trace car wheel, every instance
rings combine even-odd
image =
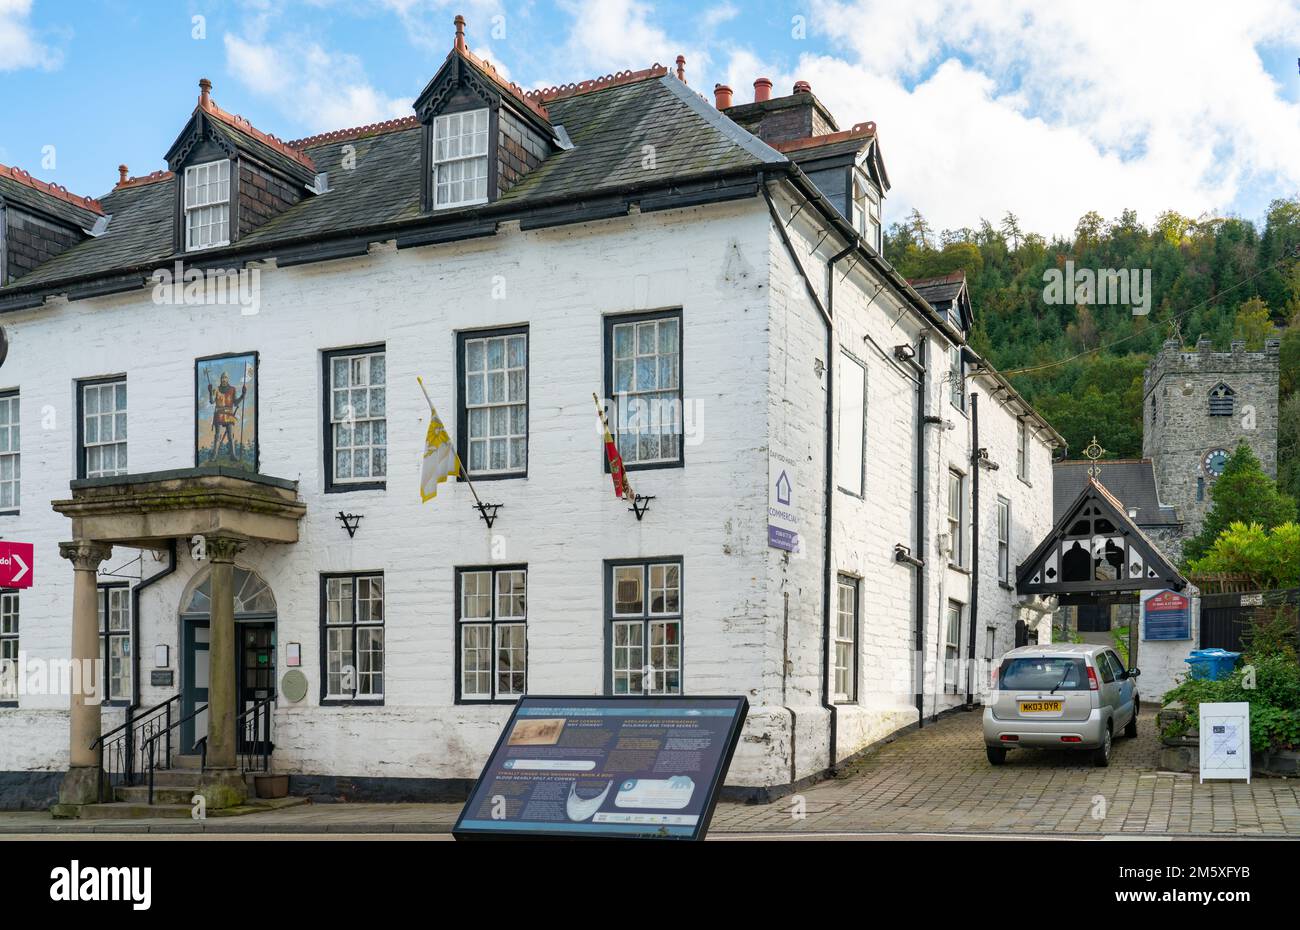
[[[1109,721],[1105,726],[1102,745],[1095,750],[1093,754],[1093,762],[1096,767],[1107,767],[1109,764],[1112,745],[1112,729]]]
[[[1131,718],[1124,728],[1124,734],[1126,738],[1134,738],[1138,735],[1137,722],[1140,705],[1135,700],[1133,713]]]
[[[1007,750],[1000,747],[986,746],[986,753],[989,763],[996,766],[1004,764],[1006,758]]]

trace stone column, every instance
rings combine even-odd
[[[208,728],[206,759],[201,788],[208,808],[230,807],[243,802],[247,796],[246,784],[237,766],[237,731],[236,659],[237,649],[234,616],[233,562],[244,546],[238,539],[214,536],[206,538],[206,553],[211,566],[211,601],[209,653]]]
[[[97,574],[100,564],[109,558],[112,550],[110,545],[87,540],[60,543],[60,555],[72,562],[74,570],[72,613],[71,660],[73,665],[69,706],[69,768],[61,784],[58,803],[53,808],[54,816],[73,817],[79,815],[80,805],[98,802],[100,772],[98,751],[90,746],[101,734],[102,669],[99,665],[99,635]]]

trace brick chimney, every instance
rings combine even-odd
[[[715,90],[719,109],[725,109],[731,119],[767,143],[775,143],[836,132],[839,128],[830,112],[815,97],[808,82],[798,80],[789,96],[771,97],[772,82],[767,78],[761,77],[754,81],[755,102],[731,106],[731,90],[720,85]],[[726,90],[726,104],[721,103],[720,90]]]

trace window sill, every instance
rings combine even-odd
[[[13,516],[19,516],[21,511],[14,509],[16,510],[10,510],[0,511],[0,517]]]
[[[951,562],[949,562],[947,567],[952,570],[967,576],[971,576],[971,570],[961,565]]]
[[[446,212],[460,209],[468,207],[479,206],[489,203],[488,198],[474,200],[449,204],[437,205],[433,206],[431,212],[436,213]]]
[[[468,480],[483,482],[517,479],[526,479],[528,476],[527,471],[519,471],[521,472],[498,473],[479,473],[471,474]],[[457,482],[466,482],[467,478],[463,473],[457,476]]]
[[[370,482],[359,482],[351,484],[347,483],[334,483],[328,484],[324,490],[324,493],[329,494],[344,493],[358,491],[382,491],[386,490],[386,481],[374,481]]]
[[[685,463],[683,459],[669,460],[660,462],[630,463],[624,462],[624,467],[626,472],[649,471],[676,468],[684,468]],[[608,462],[606,462],[605,473],[609,474]]]
[[[455,704],[459,706],[513,706],[519,703],[519,698],[499,698],[495,699],[483,698],[468,698],[456,697]]]
[[[321,707],[377,706],[384,706],[384,700],[381,696],[380,698],[323,698],[319,701]]]

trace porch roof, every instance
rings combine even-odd
[[[171,539],[198,535],[277,543],[298,542],[298,523],[307,510],[298,495],[295,481],[210,466],[70,481],[71,498],[52,501],[53,510],[72,519],[72,538],[140,548],[159,548]]]

